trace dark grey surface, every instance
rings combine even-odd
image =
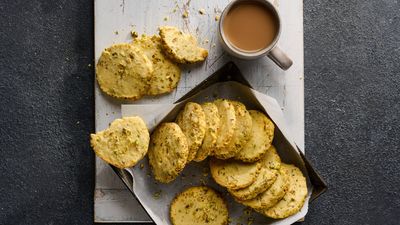
[[[88,67],[93,58],[93,6],[91,2],[74,0],[66,1],[3,1],[0,4],[0,127],[0,224],[92,224],[93,217],[94,158],[88,143],[88,134],[94,129],[93,104],[93,68]],[[400,224],[400,120],[400,7],[396,0],[367,1],[338,1],[304,0],[305,50],[306,142],[307,155],[329,184],[329,191],[312,203],[304,224]]]

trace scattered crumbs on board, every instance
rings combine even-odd
[[[182,15],[183,18],[188,18],[189,14],[190,13],[186,10],[185,10]]]
[[[206,13],[205,9],[201,8],[202,9],[199,9],[198,13],[199,11],[199,14],[203,15],[207,14]]]
[[[161,196],[162,191],[160,191],[162,190],[158,191],[153,194],[153,198],[155,199],[159,199]]]
[[[131,33],[131,37],[134,39],[138,37],[138,33],[136,31],[132,30]]]
[[[216,15],[215,17],[215,21],[219,21],[220,17],[220,15]]]
[[[210,42],[208,41],[210,40],[206,39],[202,42],[205,43],[206,43],[206,44]]]

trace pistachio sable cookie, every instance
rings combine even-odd
[[[175,27],[169,26],[164,26],[159,28],[159,31],[165,52],[170,58],[176,62],[181,63],[194,63],[204,61],[208,54],[207,50],[198,46],[197,39],[190,34],[184,33]]]
[[[219,225],[228,225],[228,210],[227,205],[224,199],[213,189],[209,187],[203,186],[197,186],[195,187],[191,187],[179,194],[175,197],[171,204],[170,211],[170,218],[173,225]]]
[[[157,127],[151,136],[151,139],[148,154],[149,159],[149,163],[152,169],[155,179],[163,183],[168,183],[174,180],[184,168],[187,162],[187,158],[189,153],[189,150],[186,137],[180,128],[176,123],[163,123]]]
[[[113,45],[102,52],[96,67],[96,78],[101,90],[112,97],[124,99],[135,100],[139,99],[146,94],[149,87],[149,83],[153,73],[153,67],[151,61],[145,56],[144,52],[130,44],[124,43]]]
[[[261,165],[261,169],[259,174],[257,177],[255,182],[249,186],[245,188],[236,190],[232,190],[228,189],[229,192],[236,198],[242,200],[247,200],[255,198],[256,196],[270,188],[276,180],[278,176],[281,165],[281,160],[274,146],[271,145],[267,152],[260,161]]]
[[[289,186],[287,191],[284,197],[275,205],[267,209],[260,211],[265,215],[272,218],[276,219],[285,218],[295,214],[300,211],[303,206],[308,193],[306,180],[300,169],[293,165],[282,164],[282,166],[285,171],[288,175],[289,179],[288,180]]]
[[[237,159],[246,162],[251,162],[258,161],[266,152],[270,148],[274,136],[274,132],[275,126],[271,120],[263,113],[255,110],[249,110],[252,120],[252,132],[250,140],[245,144],[241,151],[238,152],[235,157]]]
[[[126,117],[114,120],[108,128],[95,134],[90,135],[91,138],[90,143],[97,156],[112,165],[119,168],[125,168],[133,166],[144,157],[148,150],[149,142],[149,133],[145,123],[140,117]]]
[[[147,95],[156,95],[168,93],[174,90],[177,86],[181,76],[180,68],[165,55],[162,49],[162,44],[161,39],[158,35],[151,36],[143,35],[138,37],[133,40],[132,44],[143,52],[152,63],[154,71],[152,76],[149,82],[149,87],[147,91]]]
[[[201,146],[198,150],[194,159],[194,161],[198,161],[197,162],[201,161],[205,159],[209,156],[216,145],[217,137],[220,124],[220,120],[217,107],[214,103],[208,102],[201,104],[201,106],[205,114],[206,130],[203,142]]]
[[[215,181],[220,185],[229,189],[234,190],[244,188],[249,186],[254,183],[259,173],[262,165],[258,162],[252,163],[246,163],[238,161],[232,159],[224,160],[213,158],[210,161],[210,168],[211,174]]]
[[[202,143],[206,132],[206,121],[205,114],[202,107],[198,104],[193,102],[187,102],[183,110],[179,113],[176,119],[176,122],[182,130],[185,135],[186,136],[189,148],[188,162],[193,160],[195,158],[196,154]]]

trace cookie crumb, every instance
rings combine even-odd
[[[219,21],[220,17],[220,15],[216,15],[215,17],[215,21]]]
[[[164,19],[164,21],[168,21],[168,17],[164,17],[163,21]]]
[[[140,165],[140,169],[143,169],[144,168],[144,164],[142,162]]]
[[[138,33],[137,32],[132,30],[131,33],[131,37],[134,39],[138,37]]]
[[[161,192],[163,191],[159,190],[161,191],[158,191],[153,194],[153,198],[155,199],[159,199],[161,196]]]
[[[212,45],[212,48],[216,47],[216,44],[214,42]]]
[[[204,15],[206,13],[205,9],[201,8],[200,10],[199,8],[199,14]]]
[[[189,12],[186,10],[185,10],[182,15],[183,18],[188,18]]]
[[[114,32],[116,36],[117,35],[120,33],[117,31]]]
[[[92,64],[89,63],[88,66],[89,68],[92,67]]]

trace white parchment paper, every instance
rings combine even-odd
[[[300,168],[307,179],[308,195],[304,205],[300,212],[292,216],[285,219],[277,220],[270,219],[255,212],[235,202],[225,189],[216,184],[211,177],[209,172],[208,159],[200,163],[192,162],[187,165],[179,177],[174,181],[168,184],[160,184],[154,179],[148,164],[147,156],[134,167],[126,170],[133,176],[133,187],[134,193],[147,212],[156,224],[171,224],[169,218],[169,207],[172,200],[176,195],[191,186],[200,185],[207,185],[212,187],[221,192],[227,201],[229,210],[230,224],[251,224],[255,225],[268,224],[282,225],[291,224],[303,218],[306,214],[308,210],[308,201],[311,195],[312,187],[305,167],[295,143],[291,137],[282,112],[280,107],[276,100],[264,94],[254,90],[237,82],[224,82],[222,83],[217,83],[199,92],[195,95],[184,101],[176,104],[139,105],[135,104],[121,106],[122,116],[138,116],[142,117],[151,131],[162,122],[174,121],[178,113],[187,101],[192,101],[200,103],[213,100],[217,98],[223,98],[237,100],[245,104],[248,109],[256,109],[264,112],[272,119],[276,126],[275,134],[273,143],[282,159],[286,163],[294,164]]]

